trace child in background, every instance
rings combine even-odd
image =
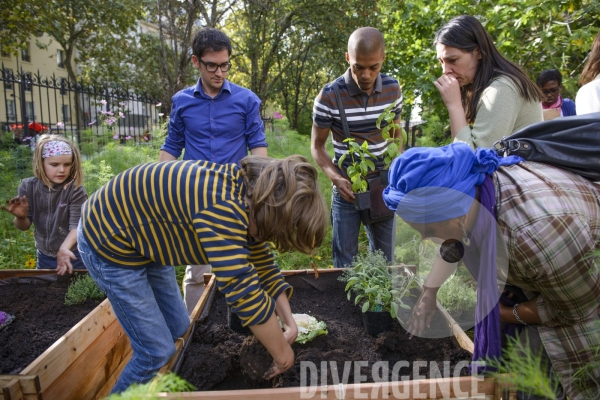
[[[34,177],[24,179],[19,186],[17,197],[6,201],[6,206],[0,207],[15,216],[12,223],[22,231],[28,230],[33,222],[35,229],[34,235],[37,252],[37,269],[56,269],[57,274],[72,273],[73,269],[86,269],[77,251],[77,228],[80,217],[82,204],[86,201],[87,195],[82,183],[82,171],[80,154],[75,146],[64,137],[57,135],[42,135],[38,141],[33,157],[33,165]]]

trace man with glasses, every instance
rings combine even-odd
[[[559,117],[576,115],[576,109],[575,102],[570,99],[562,97],[560,93],[562,88],[562,75],[557,69],[549,69],[541,72],[537,78],[536,83],[541,90],[544,96],[544,100],[542,104],[544,115],[544,120],[549,120]]]
[[[159,161],[170,161],[178,159],[184,149],[183,160],[204,160],[221,164],[236,163],[249,154],[267,156],[267,146],[263,124],[260,114],[260,99],[251,91],[225,80],[232,65],[230,59],[232,48],[230,39],[222,32],[213,28],[203,28],[196,33],[193,42],[192,64],[201,73],[197,84],[182,90],[173,96],[167,136],[161,150]],[[204,289],[203,274],[210,271],[210,265],[187,266],[184,282],[184,295],[187,309],[190,314]]]

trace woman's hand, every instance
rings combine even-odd
[[[435,86],[439,91],[443,101],[449,112],[451,132],[453,140],[457,136],[458,132],[463,128],[468,125],[464,109],[463,109],[459,83],[455,77],[447,74],[442,74],[434,83]]]
[[[17,218],[22,219],[27,218],[27,214],[29,207],[28,201],[26,196],[16,197],[6,201],[6,206],[2,206],[1,208],[6,211],[12,214]]]
[[[423,286],[423,291],[414,308],[411,316],[408,322],[408,328],[407,330],[411,338],[415,335],[419,336],[424,332],[425,328],[429,328],[433,317],[436,311],[436,295],[439,288],[434,288]]]
[[[462,111],[462,103],[459,83],[455,77],[451,75],[443,74],[433,83],[439,92],[445,105],[449,109],[453,107],[459,107]]]

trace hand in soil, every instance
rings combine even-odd
[[[431,293],[425,287],[424,290],[413,309],[412,314],[408,322],[407,330],[410,335],[410,340],[414,335],[419,336],[425,331],[425,328],[429,328],[436,310],[436,298],[435,294]]]
[[[270,373],[274,363],[273,359],[264,346],[253,336],[248,336],[243,343],[240,352],[240,364],[245,374],[251,379],[257,381],[270,378]]]
[[[239,358],[241,367],[243,371],[251,380],[258,381],[271,379],[280,374],[286,371],[293,365],[294,359],[293,350],[289,349],[292,352],[291,361],[288,361],[281,365],[275,361],[266,349],[255,336],[249,336],[244,341],[240,350]]]

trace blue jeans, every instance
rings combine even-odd
[[[99,286],[106,294],[118,320],[129,338],[133,352],[131,359],[123,370],[111,393],[118,393],[124,391],[133,383],[147,383],[163,367],[176,352],[174,341],[185,333],[189,326],[190,322],[175,276],[175,269],[171,266],[165,266],[155,263],[140,267],[129,267],[105,260],[91,247],[83,234],[81,223],[78,228],[78,245],[80,253],[89,273]]]
[[[350,265],[358,252],[358,238],[361,224],[360,217],[360,212],[356,210],[354,204],[343,199],[340,195],[335,185],[332,191],[331,213],[332,235],[332,251],[335,268],[343,268]],[[394,259],[394,252],[396,232],[395,231],[395,223],[396,215],[394,218],[365,226],[370,245],[370,251],[373,252],[378,249],[382,251],[391,264]]]
[[[48,256],[42,253],[38,249],[37,254],[37,258],[36,269],[56,269],[57,265],[57,257]],[[78,251],[72,251],[77,258],[77,260],[71,260],[71,264],[74,269],[84,269],[86,268],[84,264]]]

